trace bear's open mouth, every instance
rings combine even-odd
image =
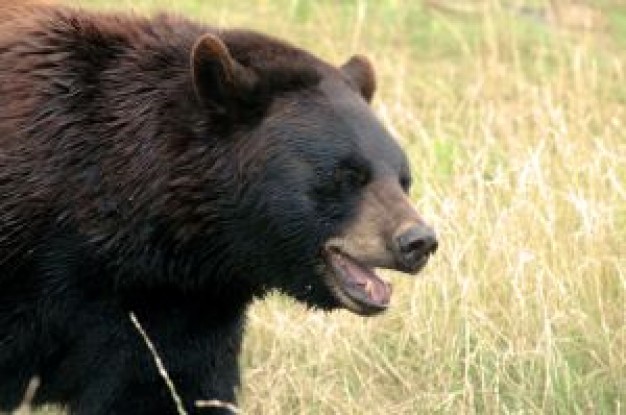
[[[360,263],[354,258],[335,248],[327,248],[324,255],[329,269],[327,282],[339,302],[347,309],[361,315],[373,315],[386,310],[390,302],[392,289],[390,284],[382,279],[370,268]]]

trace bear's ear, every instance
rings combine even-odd
[[[344,64],[340,68],[343,73],[353,85],[361,94],[367,102],[370,102],[376,89],[375,73],[372,65],[369,59],[361,55],[354,55]]]
[[[215,111],[222,113],[228,111],[233,104],[240,98],[251,92],[256,82],[257,78],[253,71],[238,63],[231,55],[225,44],[216,36],[212,34],[205,34],[196,41],[191,51],[191,72],[193,88],[197,98],[204,105]]]

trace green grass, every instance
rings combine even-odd
[[[495,1],[446,3],[480,5],[468,15],[439,11],[412,0],[350,1],[263,0],[249,1],[84,1],[83,6],[149,12],[159,9],[173,10],[213,24],[253,28],[286,38],[339,65],[355,52],[368,54],[376,64],[380,88],[373,107],[408,151],[416,180],[412,195],[425,217],[437,227],[442,246],[421,279],[392,276],[395,294],[391,311],[375,319],[362,319],[344,312],[329,314],[309,311],[287,299],[275,295],[251,309],[243,357],[244,386],[240,394],[241,408],[248,414],[626,414],[626,79],[626,4],[616,1],[587,2],[587,8],[563,0],[564,15],[540,22],[512,12]]]

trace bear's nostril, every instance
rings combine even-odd
[[[417,239],[419,240],[412,241],[405,245],[401,247],[401,249],[403,253],[407,253],[419,251],[422,251],[426,243],[423,239]]]

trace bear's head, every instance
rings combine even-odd
[[[376,118],[369,105],[375,89],[374,71],[366,57],[354,56],[338,69],[303,51],[274,40],[243,32],[225,32],[219,36],[208,34],[196,41],[191,54],[191,79],[197,100],[211,118],[210,124],[219,126],[222,141],[227,143],[229,158],[235,160],[237,177],[233,182],[230,216],[222,219],[222,233],[225,237],[230,265],[238,276],[263,291],[277,289],[313,306],[328,309],[342,307],[363,315],[371,315],[386,309],[390,301],[391,286],[374,272],[375,268],[393,269],[409,273],[419,272],[438,247],[434,232],[422,219],[407,196],[411,183],[410,167],[404,152]]]

